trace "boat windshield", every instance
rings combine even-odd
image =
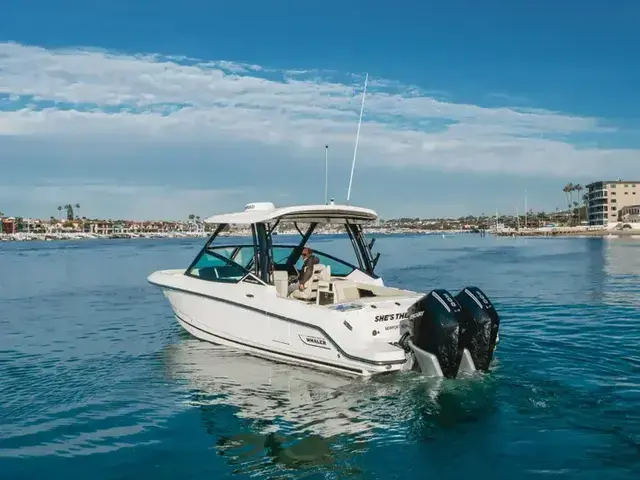
[[[188,275],[205,280],[232,283],[238,282],[252,271],[254,256],[254,247],[250,245],[223,245],[215,246],[211,245],[206,248],[187,272]],[[320,264],[330,267],[332,277],[345,277],[352,273],[357,267],[333,256],[314,249],[313,253],[318,259]],[[275,270],[287,270],[287,263],[297,246],[293,245],[273,245],[273,264]],[[300,256],[294,264],[299,271],[303,266],[303,260]]]
[[[193,265],[187,270],[186,275],[209,281],[232,283],[236,283],[242,280],[250,271],[244,266],[231,259],[234,249],[233,247],[224,247],[218,248],[212,247],[208,247],[199,255]],[[253,253],[253,247],[244,247],[251,249],[246,253],[252,257]],[[239,258],[240,262],[245,259]]]
[[[306,246],[316,227],[316,223],[309,224],[307,230],[302,230],[294,223],[295,228],[301,236],[300,242],[295,245],[273,244],[272,233],[277,225],[257,224],[251,227],[250,235],[244,242],[238,238],[243,243],[214,245],[214,241],[229,225],[220,224],[217,229],[188,269],[185,274],[206,280],[231,283],[256,280],[264,284],[272,283],[271,271],[287,271],[290,275],[296,275],[303,266],[302,249]],[[318,259],[320,264],[330,267],[332,277],[346,277],[357,270],[376,278],[374,271],[377,258],[372,257],[371,250],[374,240],[367,244],[360,226],[347,224],[346,232],[355,253],[358,266],[329,254],[313,249],[313,253]]]

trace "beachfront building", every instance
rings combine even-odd
[[[633,205],[629,205],[621,208],[619,212],[619,220],[623,225],[623,227],[629,228],[640,229],[640,204]]]
[[[589,225],[596,226],[604,226],[617,225],[619,221],[619,212],[625,207],[637,204],[640,199],[640,181],[625,181],[620,179],[615,181],[602,181],[594,182],[586,186],[587,190],[587,212]]]

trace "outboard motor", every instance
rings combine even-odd
[[[499,328],[499,317],[494,307],[485,294],[478,287],[470,286],[460,291],[455,298],[463,313],[460,323],[461,333],[460,347],[468,349],[477,370],[488,371],[493,357]]]
[[[463,352],[463,347],[461,343],[460,330],[461,323],[466,324],[463,309],[449,292],[443,289],[437,289],[430,292],[409,308],[408,312],[411,324],[410,328],[411,333],[400,340],[406,350],[409,340],[418,350],[413,352],[416,356],[421,355],[419,349],[436,357],[442,374],[449,379],[457,376]]]

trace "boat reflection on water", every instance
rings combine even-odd
[[[360,468],[354,464],[357,455],[366,451],[373,445],[422,441],[436,431],[449,428],[477,416],[477,400],[467,403],[468,389],[487,383],[483,380],[456,380],[428,379],[416,373],[372,378],[349,378],[265,360],[192,338],[184,338],[165,349],[165,362],[168,375],[172,380],[185,382],[189,392],[188,404],[199,408],[205,428],[215,439],[216,450],[239,473],[259,473],[292,468],[339,472],[343,475],[356,474]],[[480,407],[481,416],[493,408]],[[238,421],[230,419],[229,406]]]

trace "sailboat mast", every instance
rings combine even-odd
[[[524,206],[525,210],[524,218],[525,228],[527,228],[527,191],[525,188],[525,197],[524,201],[525,207]]]

